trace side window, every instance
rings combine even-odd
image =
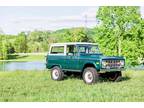
[[[77,53],[77,49],[75,45],[67,45],[67,50],[66,48],[67,54],[68,55],[76,55]]]
[[[88,50],[86,46],[79,46],[79,52],[82,53],[88,53]]]
[[[53,46],[51,49],[51,54],[64,54],[64,46]]]
[[[93,54],[98,53],[99,53],[99,49],[98,46],[92,46],[94,47],[89,47],[89,53]]]

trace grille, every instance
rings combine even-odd
[[[119,68],[121,65],[120,60],[104,60],[105,62],[105,67],[110,68]]]

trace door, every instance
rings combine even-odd
[[[62,46],[52,46],[51,49],[48,60],[48,64],[51,66],[56,65],[61,66],[61,68],[64,68],[66,64],[65,65],[65,60],[66,54],[65,56],[64,49],[65,49],[64,45]]]
[[[79,59],[77,47],[74,45],[67,45],[66,52],[66,65],[65,69],[77,71],[75,70],[78,70],[79,66]]]

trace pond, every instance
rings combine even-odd
[[[39,61],[34,61],[32,62],[0,62],[0,71],[9,71],[24,70],[42,70],[46,69],[45,62]]]
[[[45,70],[46,69],[45,62],[43,61],[39,61],[25,62],[16,62],[13,61],[9,62],[0,62],[0,71],[9,71],[24,70]],[[144,65],[140,65],[136,66],[127,66],[126,69],[135,70],[144,70]]]

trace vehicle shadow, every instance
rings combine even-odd
[[[110,81],[109,79],[100,77],[99,79],[99,83],[108,82],[121,82],[126,81],[131,79],[131,78],[127,76],[124,76],[119,79],[120,80],[114,81]],[[73,75],[67,76],[68,75],[64,76],[65,81],[66,80],[71,79],[74,79],[83,80],[81,75],[75,75],[71,74]]]
[[[101,78],[101,76],[99,81],[100,83],[105,82],[121,82],[126,81],[132,79],[130,77],[126,76],[122,77],[121,76],[118,80],[112,81],[107,78]]]
[[[125,77],[122,77],[121,81],[126,81],[131,79],[131,78],[127,76],[123,76]]]

